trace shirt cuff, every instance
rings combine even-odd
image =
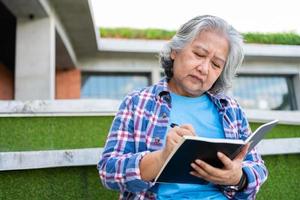
[[[127,164],[127,166],[134,166],[133,168],[129,167],[127,167],[126,172],[126,190],[134,192],[138,192],[145,191],[152,187],[155,183],[150,181],[146,181],[142,180],[139,166],[142,159],[146,154],[150,153],[150,151],[143,151],[145,152],[138,153],[134,155],[133,156],[129,161]]]

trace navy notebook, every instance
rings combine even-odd
[[[248,151],[249,152],[263,139],[267,132],[269,132],[278,122],[278,120],[274,120],[270,122],[262,125],[244,141],[245,140],[229,139],[224,139],[206,138],[194,136],[184,136],[182,140],[172,152],[169,156],[159,173],[155,179],[155,182],[166,183],[185,183],[202,184],[206,184],[206,181],[197,177],[190,175],[189,172],[193,170],[190,164],[196,160],[194,159],[200,159],[206,162],[215,167],[222,168],[223,166],[222,162],[217,158],[217,153],[218,151],[222,152],[230,158],[234,159],[245,145],[251,141]]]

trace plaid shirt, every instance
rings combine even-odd
[[[108,188],[120,191],[120,199],[156,199],[155,194],[150,189],[154,184],[153,182],[143,181],[140,174],[139,164],[144,155],[150,152],[163,148],[163,142],[169,121],[171,106],[171,100],[167,85],[167,81],[164,79],[157,84],[139,91],[134,92],[128,95],[121,104],[119,110],[114,119],[108,136],[104,150],[98,165],[99,174],[104,186]],[[207,93],[216,106],[219,113],[222,118],[225,138],[245,140],[251,133],[248,122],[243,112],[235,100],[229,98],[222,94],[214,95],[208,92]],[[247,186],[242,192],[230,192],[222,191],[229,199],[254,199],[257,192],[262,184],[267,178],[267,170],[259,154],[253,149],[246,157],[243,163],[243,170],[246,174],[248,182]]]

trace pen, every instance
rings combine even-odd
[[[174,126],[179,126],[179,125],[175,123],[171,123],[170,126],[172,128],[176,127]]]

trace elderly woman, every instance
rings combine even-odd
[[[153,179],[156,177],[169,154],[180,140],[183,135],[197,135],[202,137],[240,139],[246,139],[251,133],[248,122],[241,108],[236,101],[224,94],[229,87],[237,69],[243,61],[242,37],[235,29],[222,19],[218,17],[205,15],[196,17],[184,24],[160,53],[160,62],[165,72],[166,77],[156,84],[147,88],[129,94],[122,103],[113,121],[101,159],[98,165],[100,177],[104,186],[120,191],[120,199],[254,199],[260,187],[267,177],[267,171],[263,161],[255,149],[247,154],[247,145],[233,161],[219,151],[218,157],[224,165],[222,169],[214,167],[200,160],[195,160],[191,165],[193,170],[191,175],[204,179],[210,184],[181,184],[173,183],[167,184],[153,183]],[[173,128],[169,128],[172,121],[180,125]]]

